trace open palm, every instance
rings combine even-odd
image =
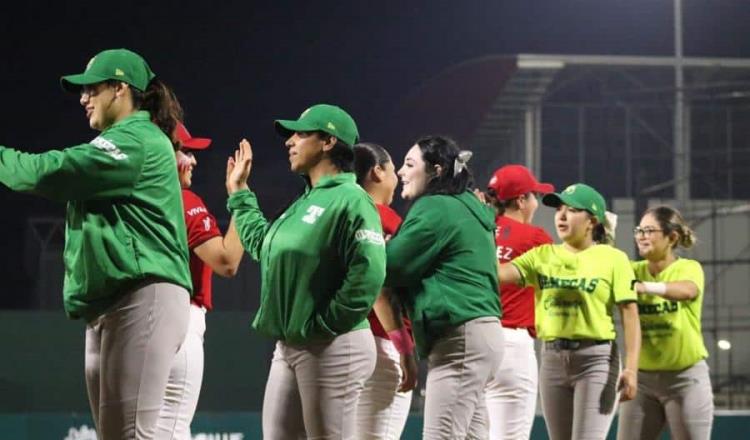
[[[251,171],[253,154],[251,145],[245,138],[239,144],[239,149],[235,150],[234,157],[229,157],[227,161],[226,180],[225,182],[228,194],[231,194],[242,189],[248,189],[247,181]]]

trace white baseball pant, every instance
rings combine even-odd
[[[376,362],[376,350],[372,331],[368,328],[346,333],[328,341],[312,342],[302,345],[294,345],[279,341],[274,352],[264,397],[262,419],[263,438],[267,440],[295,440],[302,437],[311,440],[346,440],[355,438],[357,402],[367,379],[372,375]]]
[[[411,403],[412,395],[411,391],[403,393],[397,390],[403,375],[400,363],[400,356],[390,339],[374,337],[377,353],[377,357],[375,369],[371,377],[366,381],[358,404],[356,416],[357,420],[357,440],[399,440],[405,426]]]
[[[525,328],[507,328],[503,327],[504,345],[503,359],[495,379],[486,387],[486,403],[488,412],[490,440],[522,440],[530,437],[536,409],[538,378],[538,368],[534,345],[534,339]]]
[[[573,350],[565,349],[561,350],[548,348],[545,343],[542,350],[542,358],[539,378],[542,407],[550,440],[605,440],[618,404],[618,394],[616,387],[620,369],[620,362],[616,344],[612,343],[589,345]]]
[[[714,405],[708,365],[704,359],[688,368],[680,371],[663,371],[657,372],[639,371],[638,393],[636,399],[621,404],[618,427],[618,440],[640,439],[649,440],[659,438],[665,426],[669,426],[670,438],[677,440],[710,440],[711,434]]]
[[[172,440],[192,440],[190,427],[198,402],[202,383],[204,364],[204,334],[206,329],[205,308],[191,304],[190,309],[190,319],[185,340],[175,358],[170,374],[163,403],[157,423],[158,438]]]
[[[163,401],[170,371],[176,354],[185,338],[189,319],[189,294],[184,288],[168,283],[153,282],[141,286],[128,293],[113,307],[87,325],[86,334],[85,373],[88,395],[99,440],[114,440],[127,439],[148,440],[156,438],[156,424]]]
[[[485,317],[469,321],[452,329],[436,342],[428,357],[423,435],[423,439],[488,439],[487,411],[485,401],[485,389],[488,383],[493,380],[502,360],[504,347],[502,331],[498,317]]]

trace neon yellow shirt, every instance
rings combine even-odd
[[[675,301],[654,295],[644,294],[638,295],[638,304],[642,334],[642,348],[639,363],[639,369],[650,371],[677,371],[691,366],[708,356],[704,343],[701,330],[701,319],[704,285],[704,274],[700,263],[695,260],[679,258],[654,277],[648,272],[648,261],[633,262],[633,267],[637,280],[654,282],[691,281],[698,287],[699,293],[694,299],[685,301]]]
[[[613,340],[616,336],[613,315],[614,304],[622,302],[636,301],[637,297],[631,283],[635,278],[629,259],[625,253],[609,245],[595,245],[577,253],[570,252],[562,245],[544,245],[532,249],[511,262],[521,273],[524,284],[535,286],[535,303],[537,336],[544,341],[558,338],[604,340]]]

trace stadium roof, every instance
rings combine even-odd
[[[440,73],[403,100],[397,113],[398,135],[413,138],[425,133],[447,133],[476,149],[496,148],[510,142],[522,127],[528,110],[536,106],[566,103],[585,104],[599,104],[606,103],[672,106],[674,97],[674,70],[678,60],[672,57],[599,55],[552,55],[520,54],[491,56],[471,60],[452,67]],[[685,77],[685,91],[688,101],[711,99],[731,100],[746,105],[750,102],[750,59],[684,57],[683,62]]]

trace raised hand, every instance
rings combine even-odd
[[[244,189],[248,189],[247,181],[251,171],[253,154],[252,149],[250,144],[245,138],[239,143],[239,147],[234,153],[234,157],[229,157],[227,161],[226,178],[225,184],[228,194]]]

